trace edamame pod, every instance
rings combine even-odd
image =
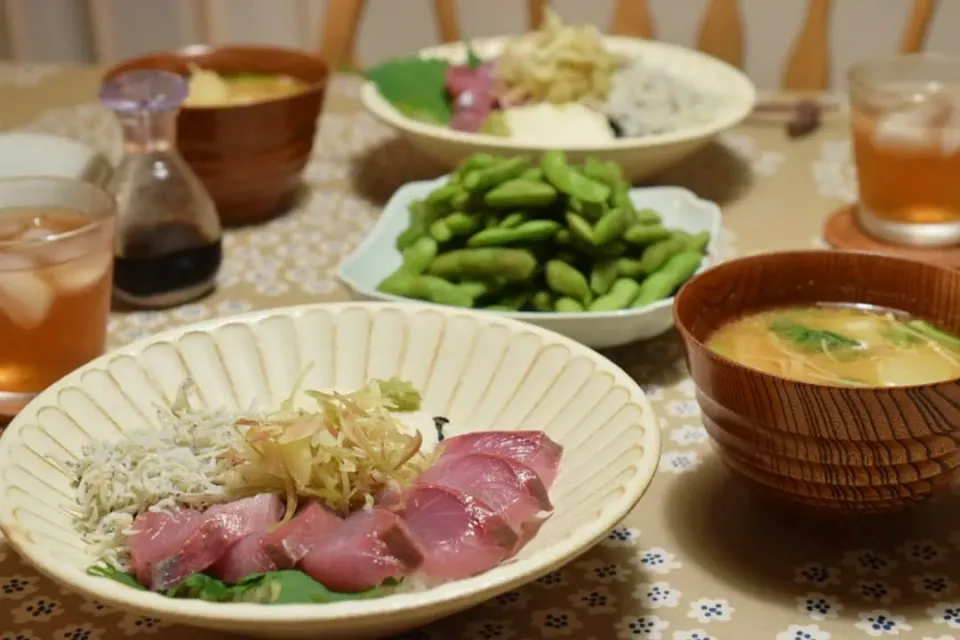
[[[479,215],[468,214],[461,212],[455,212],[442,219],[454,237],[460,237],[470,235],[482,226],[482,220]]]
[[[409,246],[421,236],[427,233],[425,221],[425,203],[421,200],[413,200],[408,207],[409,221],[407,228],[398,236],[395,245],[398,250],[402,251]]]
[[[533,181],[543,181],[543,175],[542,170],[538,167],[530,167],[522,173],[519,177],[524,180]]]
[[[500,227],[487,229],[478,232],[467,240],[467,247],[485,247],[500,246],[528,242],[537,242],[551,237],[560,228],[560,224],[552,220],[532,220],[513,228],[504,228]]]
[[[579,215],[572,212],[567,212],[566,217],[567,226],[570,231],[571,237],[579,240],[590,245],[595,244],[593,236],[593,229],[589,223]]]
[[[688,239],[685,250],[698,252],[703,254],[710,240],[711,235],[709,231],[703,231],[693,235]]]
[[[545,272],[547,285],[554,292],[577,300],[584,304],[588,304],[593,297],[587,280],[581,272],[574,267],[559,260],[552,260],[547,263]]]
[[[585,176],[591,179],[605,184],[612,189],[618,189],[622,184],[622,179],[618,172],[612,172],[610,167],[606,162],[593,158],[587,158],[584,163],[582,171]],[[620,168],[616,163],[612,163],[614,167]]]
[[[497,303],[484,307],[489,310],[514,311],[521,309],[530,300],[530,294],[521,292],[501,298]]]
[[[668,238],[672,233],[660,224],[634,224],[627,229],[623,236],[626,241],[638,245],[647,245]]]
[[[484,195],[484,201],[488,206],[499,209],[520,208],[532,207],[536,208],[548,206],[556,200],[557,192],[554,188],[543,182],[533,182],[520,179],[504,181]]]
[[[673,291],[691,277],[697,270],[703,259],[703,255],[695,251],[683,251],[673,255],[659,270],[649,276],[641,283],[637,294],[630,306],[634,308],[642,307],[670,296]]]
[[[591,271],[589,283],[593,292],[600,296],[607,294],[618,276],[618,265],[616,259],[607,259],[596,262]]]
[[[634,217],[635,222],[639,224],[657,224],[661,223],[661,218],[658,212],[651,208],[645,208],[636,210]]]
[[[471,296],[475,300],[481,297],[489,294],[496,290],[496,284],[490,281],[461,281],[458,285],[461,289]]]
[[[429,301],[439,304],[462,307],[471,307],[474,299],[465,291],[456,285],[443,279],[429,275],[417,275],[397,273],[381,282],[378,289],[383,292],[407,298]]]
[[[554,300],[553,294],[549,291],[540,290],[536,292],[531,299],[531,303],[535,310],[543,312],[549,312],[554,310]]]
[[[525,213],[519,212],[514,212],[503,218],[497,225],[498,226],[504,228],[513,228],[523,223],[526,219]]]
[[[461,186],[457,184],[449,184],[449,183],[436,189],[429,194],[426,199],[426,203],[432,207],[441,207],[450,203],[454,196],[462,192]]]
[[[611,288],[609,293],[600,297],[593,301],[589,307],[589,311],[610,311],[628,308],[639,293],[640,286],[635,280],[628,278],[617,279]]]
[[[438,255],[433,261],[428,269],[428,273],[450,280],[498,278],[512,282],[529,280],[537,265],[536,259],[532,253],[523,249],[497,248],[490,248],[470,248],[451,251]]]
[[[437,242],[442,244],[450,241],[453,237],[453,232],[447,224],[445,219],[439,219],[432,223],[429,228],[429,233]]]
[[[593,240],[596,245],[604,245],[618,239],[622,236],[628,225],[629,221],[626,212],[620,209],[612,209],[599,220],[593,227]]]
[[[557,150],[552,150],[544,153],[541,159],[541,169],[543,170],[544,178],[558,190],[570,196],[575,197],[584,203],[604,204],[612,193],[609,186],[586,177],[568,165],[564,152]]]
[[[554,304],[554,310],[561,313],[568,312],[581,312],[585,311],[585,307],[581,303],[574,299],[569,297],[559,297]]]
[[[463,187],[468,191],[473,193],[487,191],[505,182],[516,178],[529,168],[529,163],[525,158],[517,157],[499,162],[491,166],[468,173],[463,180]]]
[[[647,246],[642,255],[640,261],[640,269],[642,274],[651,274],[658,270],[674,255],[684,250],[686,244],[686,240],[673,235],[668,238]]]
[[[430,264],[437,254],[438,250],[438,244],[431,236],[421,236],[412,244],[402,251],[403,263],[401,268],[410,273],[417,274],[421,274],[426,271]]]
[[[453,173],[461,179],[469,172],[475,170],[485,168],[497,163],[498,159],[490,153],[478,152],[471,155],[464,159]]]

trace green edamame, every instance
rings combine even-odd
[[[610,311],[628,308],[639,292],[640,286],[635,280],[628,278],[621,278],[616,281],[611,288],[609,293],[600,297],[593,301],[589,307],[589,311]]]
[[[637,294],[630,306],[634,308],[642,307],[667,297],[678,287],[694,274],[703,260],[703,254],[693,251],[683,251],[673,255],[659,270],[649,276],[640,284]]]
[[[544,153],[538,164],[522,158],[498,158],[488,153],[473,154],[463,159],[445,183],[409,205],[409,222],[395,242],[402,259],[400,267],[381,282],[378,288],[394,295],[442,304],[503,311],[519,310],[547,312],[612,311],[667,296],[695,271],[710,240],[709,233],[689,233],[669,228],[655,211],[636,207],[630,199],[630,188],[618,164],[591,157],[574,167],[560,150]]]
[[[537,242],[551,237],[561,227],[558,222],[551,220],[531,220],[513,228],[505,228],[499,227],[482,230],[469,238],[466,246],[473,247],[487,247],[498,246],[528,242]]]
[[[463,188],[472,193],[487,191],[505,182],[516,178],[529,168],[529,163],[525,158],[518,157],[501,161],[485,168],[472,171],[463,178]]]
[[[564,152],[557,150],[552,150],[544,153],[541,159],[541,167],[546,181],[553,185],[556,189],[585,203],[605,203],[610,196],[611,190],[607,185],[588,178],[568,165]]]
[[[691,236],[688,240],[685,249],[687,251],[692,251],[700,253],[704,253],[712,235],[707,231],[703,231]]]
[[[582,312],[586,310],[584,306],[578,301],[569,297],[559,297],[554,304],[554,311],[563,313],[568,312]]]
[[[589,304],[592,298],[592,294],[587,280],[581,272],[574,267],[560,260],[552,260],[547,263],[545,272],[547,285],[554,292],[580,301],[584,305]]]
[[[538,167],[530,167],[522,173],[519,177],[521,179],[531,181],[538,182],[543,180],[543,174],[542,170]]]
[[[518,310],[524,306],[529,301],[531,297],[529,293],[522,292],[503,297],[495,304],[489,305],[485,308],[489,310],[512,311]]]
[[[431,236],[422,236],[402,251],[403,264],[401,268],[410,273],[420,274],[424,273],[438,253],[438,244]]]
[[[462,307],[471,307],[474,299],[465,291],[456,285],[441,278],[429,275],[413,275],[401,273],[397,273],[381,282],[378,289],[383,292],[403,297],[433,302],[439,304]]]
[[[495,225],[504,228],[513,228],[523,223],[526,219],[526,215],[521,212],[515,212],[508,215]]]
[[[543,182],[533,182],[520,179],[514,179],[503,182],[485,194],[484,201],[488,206],[498,209],[525,207],[539,208],[548,206],[556,200],[558,194],[554,188]]]
[[[531,299],[531,303],[535,310],[543,312],[549,312],[554,310],[554,296],[550,291],[540,290],[533,295]]]
[[[660,224],[634,224],[626,230],[623,237],[628,243],[639,245],[647,245],[668,238],[672,233]]]
[[[427,233],[425,221],[425,203],[421,200],[416,200],[411,202],[408,209],[409,221],[407,228],[399,235],[395,243],[396,248],[401,251],[413,243],[421,236]]]
[[[598,296],[607,294],[618,276],[618,262],[614,259],[607,259],[596,262],[592,268],[589,281],[590,287]]]
[[[593,235],[593,229],[589,222],[576,213],[568,212],[565,217],[572,238],[578,239],[590,245],[596,244]]]
[[[645,208],[636,210],[634,217],[635,224],[660,224],[662,221],[660,216],[654,209],[648,208]]]
[[[604,245],[620,238],[624,233],[630,221],[626,212],[620,209],[612,209],[599,220],[593,227],[593,240],[596,245]]]
[[[432,223],[429,228],[429,233],[437,242],[442,244],[450,241],[454,236],[453,232],[447,224],[445,219],[439,219]]]
[[[470,248],[451,251],[438,255],[433,261],[428,269],[429,273],[449,280],[499,278],[510,282],[525,281],[531,277],[537,265],[536,259],[532,253],[523,249],[497,248]]]

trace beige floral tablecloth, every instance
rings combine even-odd
[[[824,526],[757,501],[720,467],[708,444],[675,334],[612,351],[609,355],[645,386],[660,415],[665,445],[659,472],[639,507],[598,546],[565,568],[473,610],[404,636],[404,640],[537,640],[545,638],[580,640],[818,640],[896,636],[920,640],[960,640],[960,502],[951,495],[909,516],[851,527]],[[404,181],[436,175],[439,171],[360,110],[357,80],[340,76],[332,85],[313,157],[305,175],[310,190],[293,213],[260,227],[232,232],[226,237],[227,256],[217,293],[205,301],[165,312],[115,314],[110,323],[113,344],[121,344],[169,326],[251,309],[346,297],[331,275],[335,267],[374,222],[381,203]],[[726,255],[820,245],[819,231],[825,216],[856,193],[843,123],[833,123],[803,141],[787,141],[781,123],[752,121],[723,136],[719,143],[664,175],[660,181],[685,186],[724,206]],[[181,640],[213,640],[224,636],[201,630],[169,627],[161,621],[127,614],[81,599],[39,576],[0,541],[0,640],[93,640],[174,634]],[[96,69],[0,66],[0,127],[48,131],[74,137],[115,156],[119,136],[109,115],[95,103]]]

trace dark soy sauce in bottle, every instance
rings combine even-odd
[[[177,298],[190,299],[201,297],[213,289],[218,271],[222,261],[222,243],[219,238],[213,241],[207,240],[199,229],[186,223],[175,221],[161,223],[155,227],[133,227],[125,231],[120,254],[115,257],[114,285],[119,297],[158,301],[174,292]]]
[[[115,112],[122,128],[125,154],[113,177],[113,189],[118,201],[119,229],[115,252],[114,297],[129,305],[145,308],[161,308],[179,305],[204,296],[214,288],[222,259],[221,227],[214,203],[202,184],[175,149],[176,117],[188,90],[185,78],[173,73],[154,70],[133,70],[104,83],[100,92],[101,101]]]

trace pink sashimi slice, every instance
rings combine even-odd
[[[279,569],[292,569],[318,540],[335,530],[343,522],[339,516],[316,502],[311,502],[300,510],[294,517],[271,532],[264,540],[265,549]]]
[[[231,546],[250,534],[262,531],[282,517],[283,504],[276,494],[260,494],[255,496],[213,506],[205,512],[198,526],[175,552],[160,559],[150,565],[148,587],[153,590],[162,590],[172,587],[191,575],[204,571],[216,562]]]
[[[375,508],[370,511],[361,511],[346,518],[336,529],[316,543],[300,561],[298,568],[331,590],[347,593],[363,591],[379,586],[388,579],[406,576],[419,568],[423,561],[424,554],[402,520],[394,514],[383,509]]]
[[[263,543],[268,534],[266,531],[260,531],[246,536],[230,547],[208,570],[209,574],[229,584],[233,584],[253,574],[264,573],[276,570],[278,567],[266,550]]]
[[[405,492],[403,509],[400,514],[424,551],[425,557],[422,569],[426,575],[435,578],[454,580],[476,575],[496,566],[511,554],[519,541],[517,533],[493,508],[476,498],[456,489],[418,483]]]
[[[177,552],[181,546],[194,532],[204,517],[200,512],[192,509],[175,509],[168,511],[148,511],[140,513],[134,521],[131,532],[128,537],[128,544],[135,573],[139,582],[145,586],[149,584],[150,568],[152,564]]]
[[[532,469],[540,478],[547,489],[553,484],[564,448],[540,431],[482,431],[463,434],[445,439],[440,445],[440,449],[442,457],[475,453],[482,453],[503,456]]]
[[[455,456],[443,456],[419,477],[418,482],[438,486],[456,489],[481,500],[501,516],[521,536],[525,524],[535,521],[540,513],[552,509],[546,488],[538,475],[528,467],[504,456],[480,453],[467,453]]]
[[[449,94],[454,100],[465,92],[473,92],[485,96],[490,96],[494,85],[494,70],[492,64],[484,64],[474,69],[466,65],[450,65],[445,72],[445,86]]]

